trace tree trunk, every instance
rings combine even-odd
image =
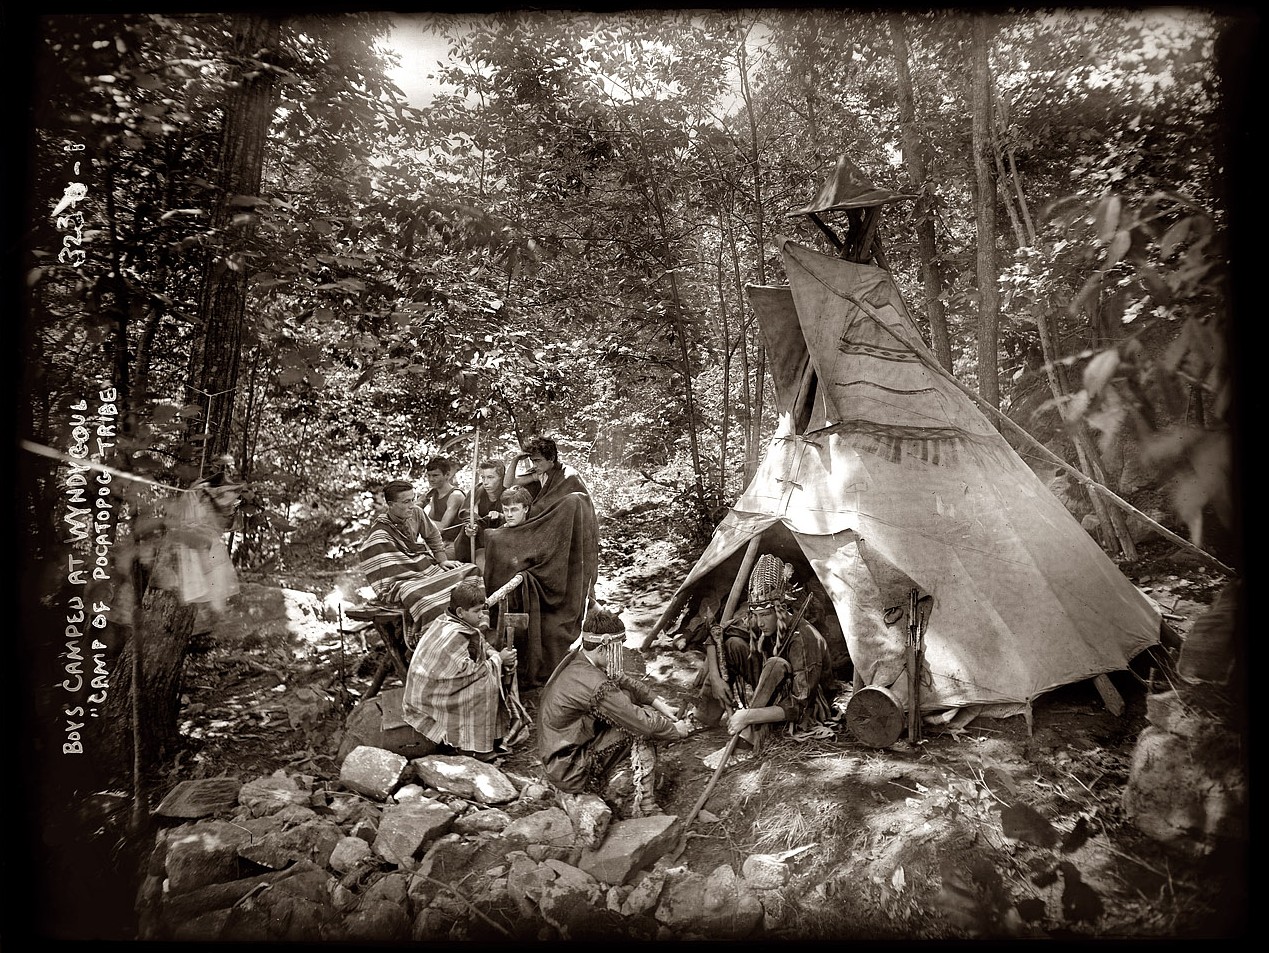
[[[731,413],[730,398],[731,360],[729,319],[724,278],[723,247],[723,236],[722,223],[724,212],[720,208],[719,215],[719,237],[716,267],[716,280],[721,326],[721,336],[723,363],[719,433],[719,460],[718,483],[720,497],[726,498],[727,457],[729,430],[729,421]]]
[[[146,593],[137,623],[142,625],[143,682],[136,700],[139,713],[140,767],[146,774],[179,746],[178,716],[183,665],[195,617],[195,607],[180,604],[173,592],[151,589]],[[98,743],[102,760],[101,767],[117,782],[127,781],[133,760],[133,738],[132,687],[136,639],[132,630],[128,630],[128,637],[114,664],[109,694],[102,712],[102,735]]]
[[[1046,376],[1060,415],[1071,433],[1081,471],[1102,485],[1108,482],[1100,457],[1085,420],[1081,418],[1072,424],[1067,418],[1064,400],[1071,390],[1064,374],[1064,366],[1057,359],[1056,348],[1047,313],[1041,311],[1036,314],[1037,329],[1039,334]],[[1102,546],[1110,550],[1116,541],[1120,550],[1130,559],[1137,559],[1137,553],[1124,515],[1117,507],[1109,506],[1095,489],[1084,487],[1100,525]]]
[[[684,385],[683,390],[698,512],[703,522],[707,522],[710,510],[705,494],[698,434],[699,420],[695,404],[689,335],[690,330],[683,316],[684,305],[677,278],[679,260],[672,243],[668,214],[649,158],[646,153],[642,139],[636,133],[635,137],[644,166],[647,203],[656,218],[658,239],[662,252],[664,269],[669,278],[669,296],[679,349],[680,367]]]
[[[742,97],[745,106],[750,135],[750,163],[753,173],[756,260],[758,284],[766,285],[763,195],[756,118],[747,71],[746,34],[738,44],[738,65]],[[759,335],[755,347],[755,372],[753,412],[745,462],[744,481],[746,487],[756,472],[762,444],[762,417],[765,383],[765,349]]]
[[[937,261],[933,211],[930,184],[927,180],[925,149],[916,121],[913,91],[909,68],[909,49],[902,19],[893,16],[890,20],[890,30],[896,64],[899,108],[904,156],[907,168],[909,188],[918,194],[915,212],[915,225],[921,274],[926,294],[926,311],[930,326],[932,348],[940,365],[952,371],[952,357],[945,310],[941,299],[942,277]]]
[[[737,333],[737,346],[739,350],[742,398],[745,415],[743,432],[745,436],[745,456],[742,462],[742,486],[747,486],[756,467],[751,461],[756,452],[756,445],[753,440],[753,421],[759,412],[755,409],[751,387],[752,376],[748,342],[750,321],[746,316],[748,312],[748,303],[745,295],[738,247],[736,242],[734,215],[728,218],[727,235],[732,266],[734,286],[740,306],[740,316]]]
[[[998,408],[1000,404],[998,369],[999,294],[998,285],[999,272],[996,249],[996,220],[997,188],[992,167],[991,121],[992,117],[989,54],[993,25],[987,16],[976,16],[974,22],[973,61],[973,100],[972,137],[976,187],[977,235],[977,273],[979,296],[978,372],[980,393],[991,406]]]
[[[279,20],[250,13],[234,16],[233,76],[227,93],[222,127],[218,172],[219,199],[211,210],[211,227],[223,238],[219,253],[208,254],[200,287],[201,336],[190,356],[188,383],[193,401],[205,407],[203,461],[225,454],[230,450],[231,427],[241,351],[248,275],[243,254],[255,231],[252,222],[235,220],[250,207],[233,202],[237,195],[255,196],[260,190],[267,137],[277,95],[276,72],[258,67],[279,39]],[[100,750],[109,766],[136,763],[146,772],[178,745],[179,684],[195,614],[194,608],[180,604],[171,592],[152,590],[146,593],[131,635],[119,654],[103,713],[106,722]],[[142,684],[137,689],[136,740],[140,751],[134,751],[131,700],[137,625],[141,627]]]
[[[256,196],[260,189],[268,131],[277,99],[277,72],[259,68],[261,59],[267,58],[278,40],[280,25],[276,18],[244,13],[233,18],[235,72],[227,96],[221,135],[218,187],[219,201],[212,206],[211,228],[223,237],[220,252],[208,255],[200,288],[201,335],[191,360],[191,401],[205,406],[203,462],[229,453],[243,336],[248,270],[243,254],[255,231],[254,220],[236,220],[251,207],[234,203],[237,196]]]

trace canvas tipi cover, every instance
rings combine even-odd
[[[787,240],[780,243],[789,287],[748,289],[768,350],[780,419],[764,461],[680,588],[681,595],[757,536],[765,533],[759,552],[781,524],[792,536],[833,605],[859,684],[888,686],[906,671],[907,623],[893,621],[914,587],[934,599],[925,639],[921,708],[924,713],[969,710],[1000,715],[1027,710],[1035,697],[1060,686],[1126,668],[1132,657],[1159,640],[1160,615],[956,385],[944,376],[920,338],[888,270],[827,256]]]

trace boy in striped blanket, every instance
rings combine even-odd
[[[422,627],[445,612],[450,592],[460,581],[477,573],[476,565],[448,559],[440,530],[415,501],[415,488],[407,480],[392,480],[383,487],[383,497],[387,509],[373,520],[360,548],[360,566],[377,598],[387,604],[399,604],[406,610],[411,622],[407,642],[412,646],[416,640],[411,636],[421,631]]]

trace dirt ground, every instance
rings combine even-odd
[[[767,938],[1185,938],[1230,936],[1240,925],[1247,884],[1241,862],[1224,854],[1195,861],[1169,853],[1126,821],[1120,802],[1137,737],[1145,725],[1145,696],[1161,672],[1142,659],[1133,671],[1111,675],[1126,709],[1112,715],[1090,681],[1066,687],[1038,700],[1031,719],[977,720],[960,730],[929,728],[917,746],[902,739],[884,750],[863,745],[840,722],[833,737],[801,742],[779,734],[723,772],[695,824],[680,862],[703,874],[726,862],[739,873],[752,854],[777,855],[791,873],[787,885],[764,895]],[[170,780],[226,774],[248,779],[283,767],[333,777],[341,722],[342,685],[364,692],[377,658],[346,637],[343,680],[333,678],[331,644],[310,646],[303,675],[287,673],[276,646],[207,646],[189,660],[185,730],[192,744],[173,767]],[[601,578],[600,601],[621,606],[631,647],[642,643],[686,568],[649,549]],[[1128,574],[1157,600],[1183,634],[1211,602],[1223,580],[1165,551]],[[704,729],[662,752],[658,799],[667,813],[687,815],[713,774],[703,758],[727,744],[723,729]],[[687,702],[699,655],[661,646],[631,657],[673,702]],[[522,775],[539,774],[530,742],[507,758],[503,767]],[[330,624],[323,639],[339,641],[338,627]],[[834,706],[844,711],[845,685]]]

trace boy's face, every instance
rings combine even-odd
[[[491,495],[502,485],[502,478],[496,469],[488,468],[478,470],[479,481],[486,492]]]
[[[456,610],[455,615],[466,624],[475,628],[482,628],[488,626],[488,609],[482,604],[472,607]]]
[[[435,469],[429,469],[426,473],[426,478],[430,487],[435,487],[444,483],[446,479],[446,475],[443,470]]]
[[[386,501],[387,512],[393,520],[403,520],[412,510],[415,504],[415,495],[413,491],[405,491],[394,496],[394,498]]]
[[[528,458],[536,474],[541,475],[546,473],[552,467],[552,462],[539,454],[531,454]]]
[[[528,509],[524,504],[513,502],[505,506],[503,511],[505,525],[513,527],[522,523],[527,519]]]
[[[754,610],[755,619],[761,632],[767,635],[774,635],[777,631],[777,617],[776,610],[772,607],[762,607]]]

